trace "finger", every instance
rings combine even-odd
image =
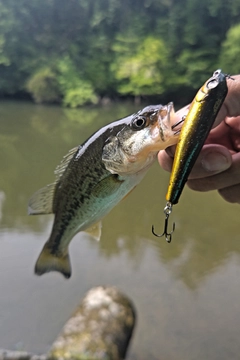
[[[186,116],[188,112],[190,105],[190,103],[179,110],[175,113],[173,118],[171,120],[171,126],[174,127],[174,132],[180,130],[181,130],[182,124],[183,126],[183,121],[182,121]]]
[[[232,128],[239,133],[240,133],[240,116],[235,116],[237,117],[227,117],[225,121],[225,122],[228,126]],[[240,102],[240,99],[239,100]]]
[[[189,104],[185,106],[180,109],[176,112],[176,115],[180,118],[182,118],[187,115],[188,112],[191,104]]]
[[[220,173],[216,174],[212,176],[204,177],[206,178],[191,179],[188,181],[188,185],[192,190],[201,191],[208,191],[217,189],[218,190],[233,186],[240,184],[240,153],[235,153],[237,154],[232,155],[232,165],[226,170]]]
[[[240,184],[236,184],[238,185],[235,185],[218,190],[219,193],[225,201],[232,203],[236,203],[240,204]]]
[[[214,175],[227,169],[231,166],[232,162],[232,158],[231,154],[226,147],[216,144],[203,145],[204,146],[198,157],[189,177],[189,179],[203,178]],[[173,146],[159,152],[158,156],[158,160],[161,167],[165,170],[171,172],[173,163],[173,159],[175,151],[175,147]]]
[[[231,77],[235,80],[229,79],[227,79],[228,91],[228,93],[224,102],[216,118],[214,125],[214,127],[218,125],[221,122],[228,116],[229,117],[235,117],[239,115],[240,115],[240,75],[236,75]]]
[[[234,79],[227,79],[228,91],[228,93],[222,106],[219,111],[213,126],[213,128],[220,124],[227,117],[236,117],[240,115],[240,75],[235,75],[235,76],[230,77]],[[181,116],[187,115],[190,105],[190,104],[177,111],[176,114],[178,119],[179,117],[179,120]]]
[[[236,117],[240,115],[240,75],[235,75],[235,76],[230,77],[234,79],[227,79],[228,91],[228,93],[222,106],[220,109],[213,126],[213,128],[220,124],[227,117]],[[177,119],[187,114],[190,107],[190,104],[177,111],[176,113],[177,117]]]
[[[158,161],[161,167],[166,171],[171,172],[173,161],[173,156],[170,156],[167,151],[163,150],[161,150],[158,154]],[[167,149],[171,149],[174,147],[171,147]]]
[[[207,144],[209,145],[204,145],[194,166],[190,174],[189,179],[203,178],[208,177],[223,171],[227,169],[231,166],[232,162],[232,158],[231,154],[227,148],[221,145],[217,144]]]
[[[232,137],[233,129],[227,124],[226,124],[224,120],[223,122],[218,125],[218,126],[211,130],[206,140],[205,144],[219,144],[224,146],[229,149],[231,149],[233,148],[232,143]]]
[[[229,131],[230,133],[232,146],[235,151],[239,152],[240,150],[240,116],[235,117],[227,118],[226,118],[225,122],[228,127],[229,127]]]

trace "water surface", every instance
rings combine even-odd
[[[172,243],[168,244],[162,239],[155,238],[151,233],[151,225],[155,225],[157,231],[161,231],[164,219],[163,210],[169,175],[155,163],[141,184],[104,219],[102,237],[99,243],[83,232],[76,236],[69,247],[73,271],[71,279],[65,280],[61,275],[54,273],[39,277],[33,274],[34,264],[44,243],[47,239],[52,225],[52,215],[27,217],[27,203],[32,193],[54,180],[53,171],[67,151],[82,142],[96,130],[110,121],[125,116],[137,109],[132,105],[114,105],[104,108],[68,110],[53,106],[48,107],[16,102],[1,102],[0,107],[0,297],[0,347],[42,353],[46,352],[81,299],[91,287],[99,285],[115,285],[132,299],[138,312],[138,321],[128,356],[130,360],[150,359],[193,360],[209,359],[214,360],[239,359],[240,349],[239,335],[240,331],[240,255],[239,228],[240,206],[225,203],[215,192],[202,194],[185,189],[178,205],[174,207],[171,220],[177,223]]]

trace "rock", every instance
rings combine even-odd
[[[68,320],[47,356],[49,360],[119,360],[125,358],[127,350],[134,326],[136,317],[134,307],[130,300],[113,287],[96,287],[89,291],[72,317]]]

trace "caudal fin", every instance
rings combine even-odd
[[[45,273],[53,271],[57,271],[61,273],[65,278],[70,278],[71,274],[71,267],[68,253],[62,256],[56,255],[51,253],[51,251],[48,246],[48,243],[46,243],[41,253],[40,254],[35,266],[35,274],[39,275],[43,275]]]

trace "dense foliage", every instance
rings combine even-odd
[[[88,103],[97,103],[100,99],[108,97],[131,96],[138,98],[161,94],[167,97],[179,95],[180,99],[191,89],[196,89],[217,68],[222,67],[224,71],[232,74],[240,71],[239,55],[240,51],[240,0],[120,0],[0,0],[0,95],[30,93],[36,102],[60,102],[67,106],[76,107]]]

